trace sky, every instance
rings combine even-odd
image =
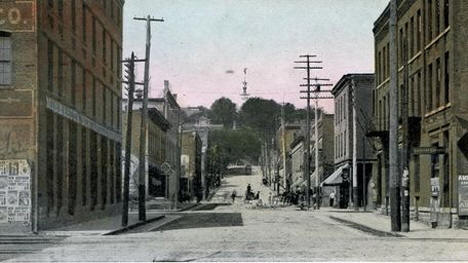
[[[243,101],[240,95],[242,91],[243,69],[247,68],[248,93],[252,96],[273,99],[279,103],[286,102],[292,103],[299,107],[305,107],[306,102],[299,97],[305,71],[292,69],[301,54],[310,54],[317,55],[316,60],[323,61],[321,70],[312,71],[312,77],[329,78],[332,85],[338,82],[342,75],[352,73],[374,73],[374,43],[372,30],[374,22],[383,11],[389,1],[385,0],[126,0],[124,11],[124,31],[123,56],[128,58],[133,50],[139,58],[144,58],[145,50],[145,22],[133,20],[133,17],[150,15],[155,18],[164,18],[164,22],[152,22],[151,70],[150,97],[156,97],[162,94],[164,80],[169,80],[172,92],[178,95],[179,104],[184,107],[202,105],[208,107],[219,97],[228,97],[240,107]],[[323,100],[318,103],[328,112],[333,113],[333,100]],[[137,73],[142,78],[143,68],[139,66]],[[226,73],[229,69],[235,73]]]

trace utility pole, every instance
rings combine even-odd
[[[282,146],[281,144],[282,150],[283,168],[284,176],[283,180],[284,186],[285,191],[290,189],[287,189],[287,172],[286,165],[287,167],[286,156],[286,151],[285,132],[285,128],[286,130],[285,123],[285,118],[284,105],[284,101],[283,104],[281,108],[281,119],[282,135],[281,133],[282,141]]]
[[[126,81],[121,81],[128,86],[127,90],[128,90],[127,96],[128,100],[127,109],[127,122],[125,146],[124,169],[123,201],[122,222],[122,226],[127,226],[128,222],[128,214],[129,192],[130,169],[131,165],[131,152],[132,130],[133,103],[134,99],[135,85],[144,85],[143,83],[135,81],[135,62],[143,62],[146,60],[136,59],[136,58],[133,52],[132,53],[130,59],[124,60],[120,62],[124,63],[125,68],[126,66],[125,73],[126,73],[125,77]]]
[[[390,57],[390,74],[389,93],[390,115],[389,138],[389,159],[390,181],[390,195],[391,217],[391,231],[401,231],[401,213],[400,206],[401,202],[400,193],[400,171],[398,152],[398,107],[399,109],[398,100],[398,76],[397,53],[397,43],[396,39],[397,35],[397,0],[390,0],[390,19],[389,23],[390,39],[389,49]]]
[[[402,207],[401,216],[402,223],[401,227],[403,232],[409,232],[410,228],[410,209],[409,182],[409,155],[410,151],[409,132],[409,123],[408,116],[409,118],[408,105],[409,75],[408,58],[407,37],[405,37],[404,42],[404,46],[402,51],[404,55],[404,87],[402,91],[401,98],[402,103],[401,107],[402,131],[402,136],[403,142],[401,156],[401,173],[402,171],[401,186]]]
[[[353,175],[352,179],[353,201],[354,210],[357,211],[359,210],[358,195],[358,187],[357,160],[357,127],[356,104],[356,86],[354,80],[351,80],[352,110],[353,120],[352,118],[353,136],[353,145],[352,168]]]
[[[318,81],[322,80],[329,81],[328,79],[311,78],[310,73],[311,70],[316,70],[323,69],[323,67],[317,66],[312,67],[311,64],[321,64],[323,61],[312,61],[309,59],[316,57],[316,55],[305,55],[300,55],[299,58],[306,58],[306,61],[296,61],[293,63],[304,64],[307,66],[303,67],[294,67],[294,69],[299,69],[306,70],[307,76],[304,80],[306,80],[308,84],[300,84],[301,87],[307,87],[307,90],[301,90],[300,93],[305,93],[308,95],[305,97],[300,97],[307,100],[307,106],[305,140],[305,147],[306,149],[304,158],[305,162],[304,176],[307,181],[307,189],[306,193],[307,203],[307,207],[310,208],[310,191],[311,187],[310,168],[310,108],[311,93],[315,93],[315,148],[316,152],[315,157],[316,158],[315,163],[316,177],[315,182],[316,186],[316,196],[318,197],[318,192],[319,188],[318,183],[318,133],[317,125],[318,112],[318,98],[329,98],[327,97],[320,97],[317,95],[321,92],[330,92],[328,91],[321,91],[320,88],[322,86],[327,86],[332,84],[319,84]],[[311,80],[315,80],[316,82],[315,84],[311,84]],[[314,91],[311,90],[312,87],[316,87]]]
[[[122,222],[122,226],[128,226],[128,214],[129,192],[129,186],[131,158],[131,150],[132,128],[132,119],[133,105],[135,86],[135,56],[133,52],[132,52],[130,60],[125,64],[126,70],[125,68],[126,75],[125,77],[128,83],[128,92],[127,99],[128,97],[127,110],[127,123],[125,145],[125,160],[123,194],[123,205]]]
[[[151,41],[151,22],[164,22],[164,19],[157,19],[151,18],[149,14],[146,18],[135,17],[133,20],[146,21],[146,30],[147,28],[146,37],[145,64],[144,78],[143,99],[142,116],[140,130],[139,167],[138,193],[139,193],[138,199],[139,217],[139,221],[146,221],[146,209],[145,205],[146,189],[145,183],[146,167],[146,154],[147,126],[148,110],[147,106],[148,102],[149,76],[150,59]]]

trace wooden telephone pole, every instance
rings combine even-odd
[[[398,76],[397,53],[397,43],[396,39],[397,33],[397,0],[390,0],[390,19],[389,23],[390,39],[389,49],[390,57],[390,75],[389,92],[390,112],[389,135],[389,160],[390,182],[390,193],[391,219],[391,231],[401,231],[401,211],[400,204],[401,206],[400,188],[400,172],[398,146],[398,113],[399,109],[398,100]]]
[[[307,207],[310,208],[310,191],[311,187],[310,168],[310,100],[312,99],[311,94],[314,93],[315,105],[315,116],[314,120],[315,126],[315,168],[316,172],[315,185],[315,191],[317,198],[319,193],[319,185],[318,162],[319,158],[318,143],[318,129],[317,125],[318,115],[318,99],[325,99],[334,98],[331,96],[318,96],[322,92],[331,92],[328,90],[321,90],[321,86],[331,86],[331,84],[319,84],[318,81],[330,81],[327,79],[311,78],[310,74],[311,70],[319,69],[323,69],[323,67],[312,67],[311,64],[321,64],[323,61],[311,61],[310,59],[317,56],[315,55],[301,55],[300,58],[306,58],[306,61],[295,61],[295,63],[301,64],[305,64],[305,67],[294,67],[295,69],[299,69],[306,70],[308,76],[303,80],[307,80],[307,84],[300,84],[301,87],[307,87],[307,90],[301,90],[300,93],[305,93],[308,95],[305,97],[301,97],[301,99],[306,99],[307,101],[306,129],[305,144],[306,149],[304,158],[305,162],[304,177],[307,181],[307,189],[306,193],[307,203]],[[311,80],[315,80],[315,84],[311,84]],[[311,90],[314,86],[315,90]],[[317,209],[319,205],[317,202]]]
[[[139,193],[138,199],[139,217],[139,221],[146,221],[146,209],[145,205],[146,189],[145,183],[146,165],[146,154],[147,126],[148,110],[147,106],[148,102],[149,76],[150,57],[151,43],[151,22],[164,22],[164,19],[157,19],[151,18],[149,15],[145,18],[141,18],[135,17],[134,20],[146,21],[146,41],[144,78],[143,99],[142,114],[140,130],[139,167],[138,193]]]

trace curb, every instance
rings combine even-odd
[[[201,205],[201,203],[197,203],[190,205],[181,209],[179,209],[175,212],[181,212],[190,210],[196,207]]]
[[[131,225],[117,229],[118,230],[113,230],[109,232],[102,234],[103,235],[115,235],[123,233],[128,231],[146,224],[154,222],[162,219],[165,218],[165,215],[161,215],[147,220],[138,222],[132,225]]]
[[[389,232],[375,229],[362,224],[357,223],[352,221],[332,216],[329,216],[329,218],[344,224],[349,227],[356,229],[369,234],[380,237],[397,237],[401,238],[402,237],[406,237],[406,236],[392,232]]]

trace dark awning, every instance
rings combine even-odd
[[[337,169],[327,178],[321,183],[321,186],[336,186],[342,184],[343,180],[342,181],[342,176],[343,170],[349,167],[349,164],[347,163],[341,166]]]

